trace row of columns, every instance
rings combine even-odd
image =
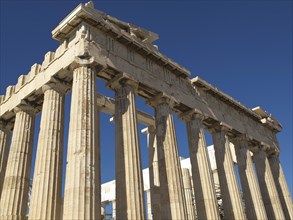
[[[266,152],[261,148],[253,154],[257,172],[255,172],[252,157],[249,148],[249,139],[244,135],[240,135],[236,138],[231,138],[229,132],[229,128],[225,126],[217,126],[210,129],[213,138],[217,168],[219,178],[224,209],[225,218],[230,219],[293,219],[292,201],[290,195],[279,160],[277,156],[268,156]],[[190,158],[191,162],[196,208],[196,214],[198,219],[220,219],[219,214],[216,196],[207,150],[204,134],[203,116],[193,111],[180,115],[180,118],[186,122],[188,137]],[[230,142],[233,142],[235,146],[240,178],[245,204],[243,202],[238,183],[233,160],[230,150]],[[160,177],[159,182],[161,182],[161,170],[155,171],[152,164],[156,163],[157,158],[152,155],[153,160],[150,164],[150,173],[151,191],[157,188],[152,179],[152,175],[157,172],[160,173]],[[149,152],[155,152],[160,150],[158,145],[149,145]],[[162,208],[162,207],[152,210],[152,216],[161,214],[156,212]],[[185,219],[189,219],[188,206]],[[274,174],[278,175],[272,175],[271,169],[275,169]],[[148,138],[152,140],[157,137],[155,136]],[[153,193],[154,199],[157,195]],[[160,125],[156,121],[156,126]],[[158,148],[153,150],[153,146]],[[263,154],[263,158],[258,156]],[[161,133],[157,131],[156,135]],[[165,193],[160,195],[164,197]],[[163,203],[160,201],[159,206]]]
[[[101,197],[99,115],[96,103],[96,69],[89,65],[83,65],[76,68],[73,72],[72,92],[64,198],[63,213],[60,215],[63,147],[64,102],[66,90],[55,83],[44,86],[44,99],[32,191],[29,219],[101,219]],[[278,158],[269,158],[262,149],[253,154],[257,172],[255,174],[247,138],[242,136],[234,139],[241,183],[246,209],[244,209],[229,146],[230,140],[228,129],[223,125],[211,129],[214,143],[216,160],[224,208],[226,219],[265,219],[269,218],[280,219],[293,219],[292,202],[282,169]],[[148,102],[154,107],[156,129],[149,128],[150,190],[152,219],[192,219],[196,215],[189,206],[190,187],[185,173],[181,171],[174,125],[172,108],[176,101],[162,93]],[[135,98],[139,83],[122,74],[111,80],[107,85],[115,91],[116,188],[116,214],[118,219],[145,219],[145,213],[141,162]],[[27,207],[34,129],[36,109],[24,104],[15,109],[16,115],[10,149],[9,144],[10,132],[4,124],[0,123],[0,219],[25,219]],[[192,110],[180,116],[186,122],[197,216],[198,219],[219,219],[217,202],[204,134],[203,117]]]

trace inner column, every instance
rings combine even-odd
[[[187,219],[186,205],[183,187],[183,183],[180,163],[178,153],[177,141],[176,139],[174,123],[173,119],[172,108],[175,103],[173,99],[169,97],[164,94],[160,94],[153,99],[148,103],[155,108],[156,133],[158,153],[158,157],[160,180],[160,192],[161,214],[161,219]]]
[[[253,163],[250,152],[248,148],[248,138],[244,135],[240,135],[233,139],[237,161],[238,169],[240,177],[242,187],[243,195],[245,201],[246,213],[248,219],[260,219],[264,220],[268,218],[267,217],[259,186],[258,184],[257,177],[254,170]]]
[[[96,72],[93,66],[87,65],[76,67],[73,73],[72,96],[71,105],[68,144],[67,161],[64,198],[64,206],[63,219],[101,219],[101,193],[100,188],[101,184],[100,177],[100,155],[99,120],[96,99]]]
[[[215,152],[216,162],[217,166],[220,185],[222,200],[223,200],[224,214],[224,219],[235,219],[239,220],[242,219],[246,219],[242,203],[242,199],[240,194],[240,190],[238,184],[231,153],[230,150],[228,132],[229,129],[223,126],[217,126],[212,129],[212,134]]]
[[[116,211],[117,219],[127,219],[131,220],[136,219],[145,219],[145,210],[144,199],[143,182],[139,140],[137,122],[137,117],[135,97],[138,83],[126,78],[123,74],[117,76],[106,85],[115,91],[115,114],[114,118],[115,122],[116,166]]]
[[[148,153],[149,172],[150,194],[151,215],[152,219],[161,219],[160,202],[160,190],[159,173],[157,147],[156,134],[156,130],[154,126],[149,126],[141,131],[142,133],[147,135]]]
[[[194,190],[196,205],[197,215],[198,219],[207,219],[214,220],[219,219],[219,214],[217,200],[215,192],[211,169],[208,155],[205,137],[204,133],[203,120],[203,116],[197,113],[196,114],[193,110],[186,113],[182,113],[180,116],[186,123],[187,132],[188,136],[188,142],[190,158],[193,183],[194,183]]]

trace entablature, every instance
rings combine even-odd
[[[176,75],[182,77],[187,78],[191,76],[190,72],[186,69],[165,56],[163,54],[159,53],[156,46],[152,45],[152,42],[158,38],[156,34],[134,25],[121,21],[93,8],[92,6],[86,6],[86,4],[80,4],[64,19],[60,23],[52,32],[53,38],[62,42],[63,41],[69,38],[70,34],[83,22],[85,22],[91,26],[96,28],[105,32],[110,36],[119,42],[130,47],[135,51],[140,54],[147,57],[160,65],[164,65],[168,70],[172,72]],[[124,27],[123,29],[120,27]]]
[[[47,53],[42,64],[33,65],[29,74],[20,77],[16,86],[9,86],[5,96],[0,96],[0,119],[7,121],[12,120],[14,116],[13,109],[23,101],[32,102],[37,106],[41,107],[43,97],[42,86],[50,82],[54,77],[70,85],[72,80],[72,70],[77,64],[77,60],[91,60],[92,65],[97,69],[97,76],[108,82],[121,73],[126,73],[129,77],[138,82],[137,94],[148,101],[162,92],[176,101],[172,109],[178,113],[183,113],[194,109],[205,117],[203,121],[206,128],[218,123],[223,123],[231,127],[232,133],[247,134],[253,141],[267,143],[273,148],[277,148],[278,144],[275,136],[276,132],[281,130],[281,125],[270,115],[266,115],[258,110],[251,110],[198,77],[189,80],[190,72],[158,52],[156,48],[151,45],[151,40],[145,41],[132,35],[121,28],[126,28],[127,24],[104,14],[88,6],[81,4],[61,22],[53,32],[53,36],[62,42],[56,51]],[[151,32],[136,30],[146,37],[149,35],[154,41],[155,37]],[[153,125],[150,118],[146,123]],[[66,39],[69,36],[71,40]]]

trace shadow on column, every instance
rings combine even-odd
[[[270,169],[270,167],[267,168],[266,165],[265,159],[266,155],[261,155],[266,153],[260,152],[258,153],[254,153],[253,160],[255,161],[256,165],[257,174],[261,192],[263,199],[264,204],[267,215],[269,219],[278,219],[278,216],[276,216],[275,211],[274,212],[275,208],[273,205],[273,202],[270,197],[270,192],[268,188],[269,187],[267,181],[266,182],[267,169]]]
[[[225,171],[220,171],[218,168],[218,172],[220,184],[221,194],[224,210],[224,220],[226,215],[227,216],[228,213],[230,213],[229,216],[234,216],[233,210],[226,208],[227,207],[233,207],[232,201],[230,196],[225,196],[225,199],[223,199],[223,196],[224,194],[229,192],[229,188],[227,184],[220,183],[223,182],[227,183],[228,181],[227,177],[225,173]],[[224,151],[223,153],[219,154],[219,160],[217,160],[217,163],[223,162],[222,167],[224,167],[224,156],[226,153],[226,147],[221,147],[221,148],[217,150],[221,150]],[[224,181],[222,180],[225,179]]]
[[[161,171],[163,170],[167,170],[165,155],[165,150],[164,144],[166,137],[167,120],[167,116],[163,116],[159,118],[160,122],[155,124],[159,124],[162,126],[157,127],[157,133],[159,132],[163,135],[157,135],[157,139],[158,155],[158,161],[160,177],[160,186],[158,190],[160,190],[160,197],[161,211],[165,212],[160,214],[164,217],[168,216],[170,220],[172,217],[172,215],[170,203],[169,190],[168,185],[173,183],[168,183],[167,172],[163,172]],[[166,175],[162,175],[163,173],[167,174]],[[156,116],[156,120],[158,120],[157,118]]]
[[[276,187],[279,197],[282,207],[286,219],[291,219],[292,216],[291,215],[293,207],[292,202],[292,198],[291,200],[290,194],[286,195],[285,195],[283,190],[279,181],[282,177],[280,172],[282,168],[280,163],[279,158],[271,158],[269,159],[271,166],[269,167],[271,167],[273,174],[273,175],[275,182]],[[291,205],[291,210],[287,209],[290,208],[287,206],[286,197],[290,196],[289,200]]]
[[[149,146],[148,144],[149,150],[149,175],[150,185],[151,197],[150,195],[151,205],[152,219],[161,219],[160,212],[161,214],[160,205],[160,191],[159,174],[157,173],[158,176],[155,176],[155,170],[158,167],[154,167],[154,162],[158,163],[158,158],[156,157],[155,159],[155,154],[156,148],[153,146],[158,145],[154,142],[156,141],[155,135],[151,135],[149,134]],[[149,131],[149,133],[154,132],[155,133],[156,132],[154,129],[153,131]],[[150,127],[147,129],[151,129]]]
[[[196,200],[196,204],[195,204],[197,212],[198,218],[199,219],[206,219],[208,218],[207,214],[209,211],[206,206],[207,205],[200,205],[199,200],[204,200],[204,195],[202,190],[196,190],[196,188],[200,188],[202,189],[205,187],[207,187],[202,184],[203,182],[201,181],[196,181],[196,184],[194,181],[194,185],[193,187]],[[199,147],[192,147],[195,146],[199,146],[199,142],[200,136],[198,132],[196,132],[192,135],[194,135],[193,141],[195,142],[189,145],[190,156],[193,155],[197,155],[198,153]],[[192,166],[196,168],[196,170],[192,170],[192,175],[194,175],[197,173],[199,173],[200,168],[198,163],[194,163],[196,164]],[[197,160],[197,158],[190,158],[190,160]],[[187,128],[188,130],[188,125]]]

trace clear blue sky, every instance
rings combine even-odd
[[[292,50],[292,1],[139,1],[95,1],[95,8],[120,19],[137,25],[159,34],[160,39],[155,42],[161,52],[191,71],[192,77],[199,76],[250,108],[260,106],[276,117],[283,126],[283,130],[278,136],[281,148],[281,160],[292,195]],[[1,64],[0,94],[5,94],[7,85],[15,85],[20,74],[27,74],[34,63],[41,63],[46,52],[55,50],[59,43],[51,38],[51,32],[65,16],[75,8],[81,1],[5,1],[1,0]],[[102,182],[108,181],[114,178],[114,126],[109,122],[109,116],[101,114],[101,122],[104,127],[101,132],[102,150]],[[175,118],[180,156],[188,157],[187,142],[185,125]],[[140,139],[141,143],[143,167],[147,167],[147,156],[146,137],[141,134]],[[113,92],[104,88],[104,82],[98,81],[98,91],[113,97]],[[153,110],[146,106],[144,100],[138,99],[138,107],[152,114]],[[68,94],[66,102],[66,123],[68,126],[69,112],[70,93]],[[37,116],[36,131],[39,127],[40,114]],[[67,130],[65,136],[65,150],[67,147]],[[208,144],[212,144],[209,135],[207,138]],[[35,144],[38,135],[35,133]]]

